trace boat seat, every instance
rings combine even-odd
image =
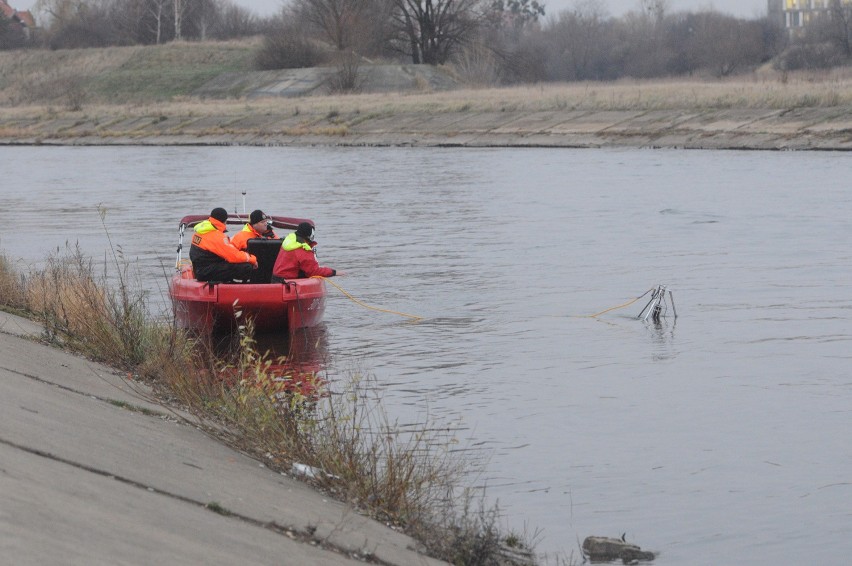
[[[257,257],[258,269],[254,270],[249,281],[251,283],[271,283],[272,271],[279,252],[281,248],[281,239],[249,239],[247,242],[247,252]]]

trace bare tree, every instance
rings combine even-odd
[[[258,34],[260,30],[260,23],[257,17],[247,9],[237,5],[229,0],[219,0],[216,4],[217,8],[215,12],[216,16],[211,35],[218,39],[224,39],[254,35]]]
[[[230,4],[222,0],[182,0],[181,11],[179,15],[180,31],[180,38],[188,39],[205,40],[211,35],[218,25],[222,23],[222,14]],[[234,15],[239,18],[239,11]],[[176,30],[176,39],[178,39]]]
[[[113,30],[117,42],[149,44],[161,44],[171,40],[188,39],[206,39],[223,21],[222,13],[230,7],[233,11],[233,21],[241,23],[240,13],[247,10],[235,7],[227,0],[140,0],[99,0],[109,4],[109,25]],[[256,28],[248,27],[245,35],[256,34]]]
[[[687,19],[688,33],[683,44],[671,46],[673,51],[683,51],[690,54],[692,58],[690,70],[704,69],[718,77],[728,76],[741,68],[761,63],[766,52],[762,40],[762,33],[759,22],[741,20],[733,17],[714,12],[706,12],[692,15]]]
[[[370,0],[370,6],[367,12],[363,14],[356,28],[357,34],[352,39],[352,46],[364,55],[370,56],[391,57],[399,54],[391,46],[394,35],[394,26],[395,0]]]
[[[362,86],[363,78],[360,72],[360,57],[355,53],[350,51],[346,52],[340,52],[336,53],[335,62],[336,72],[330,76],[326,83],[328,90],[333,93],[351,93],[358,92]]]
[[[196,37],[201,41],[205,41],[220,20],[220,4],[212,0],[205,0],[196,4],[195,8],[192,12],[191,17]]]
[[[183,25],[183,17],[187,7],[187,5],[184,0],[172,0],[174,12],[174,27],[175,31],[174,40],[179,42],[183,37],[182,33]]]
[[[665,74],[671,54],[667,51],[665,43],[665,23],[667,4],[666,0],[639,0],[638,10],[629,12],[616,22],[616,30],[613,51],[617,60],[616,66],[620,67],[620,74],[641,78],[659,76]]]
[[[468,84],[476,86],[489,86],[498,84],[501,78],[501,65],[494,51],[479,41],[466,46],[453,57],[453,66],[456,74]]]
[[[105,0],[40,0],[36,3],[35,10],[47,16],[50,23],[50,30],[47,36],[47,43],[52,48],[69,48],[102,47],[110,44],[110,29],[105,8]]]
[[[768,16],[760,20],[761,32],[763,44],[769,58],[777,57],[789,44],[790,38],[782,22],[772,17]]]
[[[641,13],[658,23],[661,23],[664,19],[667,13],[669,4],[668,0],[639,0],[639,9]]]
[[[320,34],[340,51],[352,46],[352,39],[371,4],[369,0],[295,0],[294,5],[297,12],[304,20],[315,28]]]
[[[424,63],[434,65],[446,63],[456,48],[471,39],[481,22],[480,0],[394,0],[394,20],[397,34],[395,43],[401,51],[406,52],[415,64]]]
[[[830,32],[830,37],[831,41],[840,48],[846,57],[852,56],[852,44],[850,44],[850,35],[852,35],[852,7],[847,2],[839,0],[830,0],[829,8]]]
[[[34,6],[34,10],[47,16],[48,21],[51,25],[58,22],[60,23],[72,19],[75,13],[79,13],[88,3],[84,0],[38,0]]]
[[[544,64],[545,59],[539,18],[544,15],[544,5],[535,0],[486,0],[482,6],[482,17],[481,24],[473,37],[473,41],[466,42],[452,59],[458,73],[474,84],[535,82],[545,79]]]
[[[144,21],[145,8],[139,3],[132,0],[107,0],[107,19],[110,24],[111,30],[112,44],[125,45],[144,43],[147,35],[143,26],[139,24]]]
[[[264,35],[263,45],[255,57],[254,66],[259,70],[270,70],[311,67],[320,65],[328,61],[328,55],[316,42],[306,35],[304,28],[292,9],[286,9],[274,20],[274,24]]]
[[[537,21],[540,17],[545,15],[545,5],[537,0],[490,0],[485,10],[485,16],[486,20],[490,26],[500,28],[510,27],[517,29],[523,28],[529,24]]]
[[[204,39],[210,36],[221,39],[259,34],[260,30],[259,20],[246,9],[235,5],[232,0],[39,0],[34,9],[44,15],[46,25],[41,35],[51,47],[83,47],[142,44],[161,44],[171,40],[188,39]]]
[[[610,26],[608,22],[609,17],[605,6],[601,0],[576,0],[571,8],[561,12],[546,30],[546,34],[549,38],[549,75],[559,80],[599,80],[608,78],[609,40]]]
[[[170,0],[146,0],[146,7],[150,18],[148,18],[149,24],[149,30],[154,34],[154,43],[158,45],[163,42],[163,30],[164,22],[167,12],[167,5]]]

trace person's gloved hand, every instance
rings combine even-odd
[[[258,269],[258,264],[256,256],[249,254],[249,261],[252,265],[254,269]]]

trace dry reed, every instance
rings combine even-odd
[[[44,268],[29,275],[25,291],[27,308],[43,325],[46,338],[77,350],[90,357],[127,369],[134,367],[143,361],[150,329],[145,325],[146,313],[144,294],[134,292],[128,288],[126,280],[120,278],[118,290],[110,290],[105,276],[97,278],[90,259],[86,258],[77,246],[49,256]]]
[[[0,255],[0,297],[2,297],[2,305],[8,309],[17,312],[26,311],[28,306],[25,288],[25,279],[13,267],[5,255]]]

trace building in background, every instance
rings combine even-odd
[[[0,0],[0,17],[7,19],[16,31],[18,31],[28,38],[31,32],[35,27],[34,19],[30,11],[19,11],[10,6],[6,0]]]
[[[847,6],[852,8],[852,0],[768,0],[768,17],[781,25],[791,33],[795,33],[803,28],[816,19],[831,16],[832,4],[837,4],[842,7]]]

